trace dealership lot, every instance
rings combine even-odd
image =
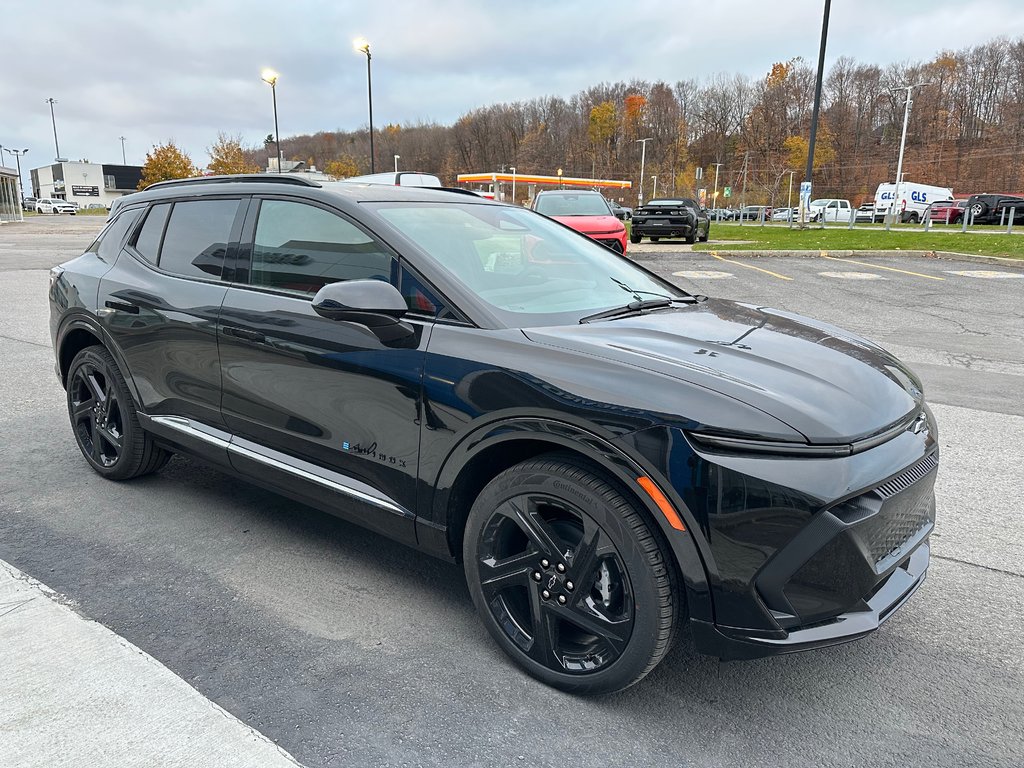
[[[903,357],[922,377],[940,423],[943,462],[937,487],[939,511],[930,576],[919,594],[878,633],[856,644],[800,655],[731,665],[692,655],[684,643],[641,685],[612,697],[582,700],[545,688],[511,667],[478,622],[458,567],[419,556],[391,542],[178,457],[157,476],[118,486],[98,478],[82,461],[68,428],[61,390],[53,375],[45,296],[47,268],[81,250],[102,222],[65,219],[0,228],[0,347],[6,375],[1,378],[4,471],[0,475],[0,557],[65,595],[77,608],[142,648],[209,698],[309,765],[1006,765],[1018,765],[1024,752],[1023,651],[1024,572],[1018,521],[1024,439],[1024,267],[935,259],[750,258],[685,252],[671,243],[637,250],[635,259],[691,290],[802,312],[866,334]]]

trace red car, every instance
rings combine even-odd
[[[600,193],[593,191],[552,190],[540,192],[535,198],[532,206],[533,210],[552,218],[593,239],[620,254],[626,253],[627,241],[626,230],[623,224],[613,213],[604,197]]]
[[[932,203],[929,208],[930,219],[933,224],[943,223],[948,224],[961,223],[968,201],[966,200],[947,200]]]

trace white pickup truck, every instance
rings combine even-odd
[[[854,213],[854,209],[849,200],[845,199],[817,199],[810,202],[808,209],[808,220],[812,222],[840,222],[849,223]]]

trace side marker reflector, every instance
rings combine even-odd
[[[654,502],[673,528],[680,531],[685,531],[686,527],[676,511],[665,496],[650,478],[645,476],[637,477],[637,482]]]

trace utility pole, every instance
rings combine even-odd
[[[59,151],[59,146],[55,121],[54,104],[58,103],[54,98],[50,97],[45,100],[50,105],[51,117],[53,128],[54,139],[55,141],[56,162],[61,162],[61,155]]]
[[[816,135],[820,109],[824,62],[826,46],[831,0],[825,0],[816,80],[814,101],[813,105],[808,148],[808,155],[805,174],[805,181],[808,193],[805,199],[802,188],[800,202],[800,220],[801,226],[805,226],[812,179]]]
[[[643,206],[643,185],[644,173],[645,159],[646,143],[652,140],[652,138],[640,139],[635,141],[642,144],[642,150],[639,185],[638,196],[638,207]]]
[[[122,153],[122,160],[124,165],[126,165],[125,145],[126,137],[120,135],[119,139],[121,143]]]
[[[744,156],[743,175],[743,184],[741,192],[741,199],[739,221],[740,225],[742,226],[744,218],[745,200],[747,181],[747,176],[749,155],[749,151],[747,151]]]
[[[887,212],[886,219],[886,230],[889,231],[896,215],[896,206],[900,200],[900,189],[902,182],[902,169],[910,110],[912,106],[912,88],[932,85],[929,81],[899,87],[901,91],[904,87],[907,91],[907,95],[898,161],[894,191],[894,198]]]
[[[792,188],[795,171],[792,170],[788,171],[790,177],[789,182],[789,186],[787,199],[788,219],[790,228],[792,228],[792,224],[793,220],[791,200],[792,194]]]

